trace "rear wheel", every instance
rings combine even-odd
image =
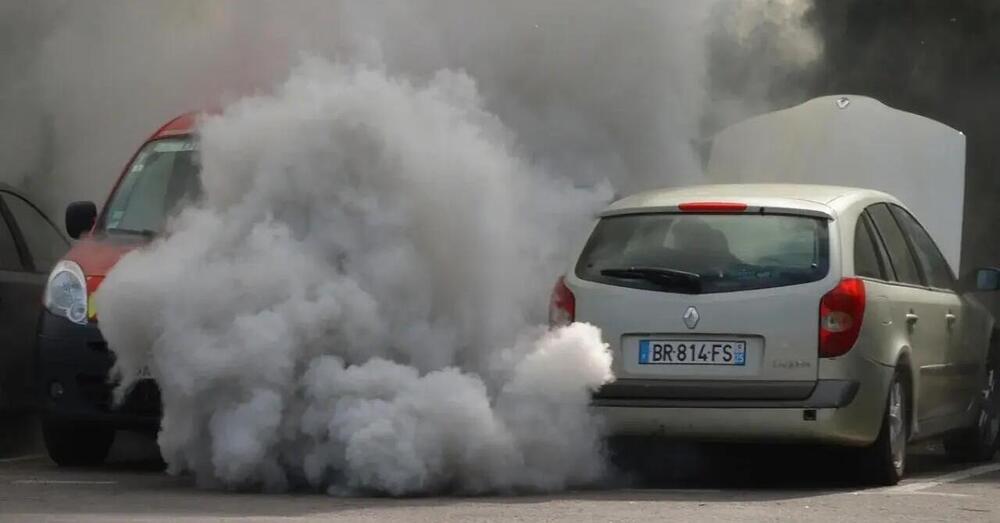
[[[113,429],[93,427],[78,427],[43,423],[43,439],[49,456],[58,466],[91,466],[103,463],[113,442],[115,433]]]
[[[889,388],[886,407],[878,437],[874,443],[864,451],[863,468],[866,480],[874,484],[888,486],[897,484],[904,475],[906,460],[906,449],[909,436],[909,414],[910,396],[908,384],[904,374],[897,369]]]
[[[1000,446],[1000,358],[996,349],[993,349],[989,358],[986,375],[979,399],[979,413],[977,417],[975,426],[945,438],[944,443],[945,449],[949,457],[957,461],[987,461],[992,459]]]

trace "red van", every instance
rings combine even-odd
[[[171,120],[154,133],[139,149],[128,163],[100,213],[93,202],[74,202],[66,209],[65,224],[69,236],[79,239],[51,271],[44,293],[44,307],[39,321],[36,355],[37,375],[41,393],[40,406],[44,441],[49,455],[58,465],[90,465],[103,463],[117,430],[158,431],[161,414],[159,390],[151,379],[140,381],[120,405],[113,404],[108,374],[114,358],[99,330],[98,313],[91,298],[109,271],[124,254],[148,242],[160,232],[167,218],[184,204],[198,198],[201,190],[196,144],[193,134],[197,113],[188,113]]]

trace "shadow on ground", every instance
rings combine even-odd
[[[124,431],[118,431],[106,462],[102,467],[108,470],[120,470],[125,471],[129,470],[146,471],[164,470],[166,466],[161,457],[156,443],[155,436],[150,434]]]
[[[107,462],[102,468],[110,470],[162,470],[164,466],[153,435],[123,431],[119,431],[116,435],[114,443],[109,453]],[[14,460],[25,457],[45,455],[40,422],[36,416],[29,414],[0,416],[0,460]]]
[[[617,482],[634,488],[669,489],[763,489],[788,491],[855,490],[874,486],[866,481],[862,454],[855,449],[789,445],[718,444],[667,442],[639,438],[616,439],[609,444],[613,460],[619,472]],[[907,477],[912,479],[943,474],[969,465],[950,462],[936,443],[923,443],[910,447]]]
[[[857,454],[848,449],[777,445],[709,444],[667,442],[643,439],[615,439],[609,444],[617,470],[606,484],[578,491],[494,498],[506,503],[525,504],[544,503],[557,499],[574,499],[596,501],[694,501],[698,502],[788,500],[859,490],[867,487],[858,477]],[[218,504],[211,514],[269,514],[266,500],[274,497],[234,493],[221,499],[216,497],[219,490],[197,490],[191,477],[173,478],[160,474],[164,467],[154,439],[148,435],[119,431],[105,466],[86,469],[60,469],[43,458],[19,465],[11,473],[57,480],[82,478],[113,479],[128,491],[140,494],[131,509],[149,513],[186,513],[189,495],[202,501],[209,499]],[[22,454],[45,454],[38,436],[38,423],[28,418],[0,426],[0,457]],[[938,446],[925,444],[911,448],[908,477],[915,480],[937,476],[970,466],[950,462]],[[472,498],[435,493],[426,496],[397,499],[380,498],[379,502],[398,507],[438,506],[474,502]],[[298,510],[334,509],[313,491],[299,491],[283,498]],[[365,497],[341,498],[332,504],[340,511],[366,506]],[[101,508],[74,504],[49,509],[87,513]],[[154,496],[161,500],[151,504],[145,496]],[[995,476],[989,480],[982,476],[974,481],[997,481]]]
[[[265,518],[356,512],[360,514],[373,508],[388,510],[389,517],[404,518],[414,510],[441,509],[453,515],[472,513],[497,504],[515,506],[529,514],[544,514],[554,503],[577,508],[577,502],[616,507],[615,503],[676,502],[697,507],[717,503],[772,501],[778,503],[856,491],[863,487],[854,477],[849,454],[841,449],[767,445],[719,445],[641,441],[628,441],[630,463],[618,462],[626,468],[606,484],[586,489],[546,494],[508,495],[482,497],[449,495],[443,492],[405,498],[373,497],[327,497],[308,490],[279,495],[196,489],[190,476],[174,477],[161,473],[163,465],[153,439],[145,435],[120,432],[106,465],[87,469],[60,469],[43,458],[0,466],[0,514],[86,516],[95,518],[140,516],[173,519],[197,516],[224,517],[256,516]],[[918,481],[969,466],[950,463],[938,448],[923,446],[913,448],[910,476]],[[42,483],[18,483],[25,479]],[[49,494],[46,503],[38,500]]]
[[[40,428],[36,417],[28,414],[9,414],[0,416],[0,459],[7,459],[25,455],[37,454],[42,451]]]

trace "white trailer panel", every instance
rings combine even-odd
[[[891,108],[872,98],[849,95],[835,95],[813,99],[795,107],[758,116],[724,129],[714,138],[706,172],[707,178],[714,183],[810,183],[852,186],[879,190],[895,195],[909,207],[937,242],[957,275],[960,266],[965,177],[965,136],[953,128],[925,117]]]

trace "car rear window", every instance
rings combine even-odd
[[[576,273],[579,278],[613,285],[669,292],[698,293],[729,292],[785,286],[821,280],[829,270],[829,242],[827,220],[803,216],[748,214],[676,214],[658,213],[615,216],[601,218],[577,262]]]

